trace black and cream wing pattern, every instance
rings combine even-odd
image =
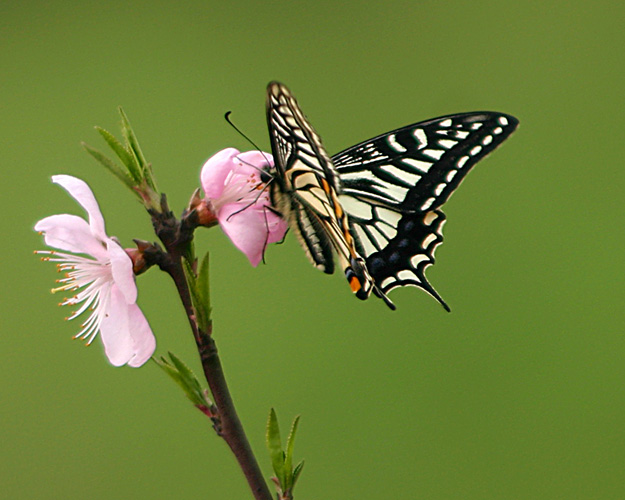
[[[270,192],[274,206],[288,222],[312,264],[330,275],[335,270],[334,255],[338,257],[339,265],[344,272],[352,290],[360,299],[367,299],[374,284],[368,273],[363,258],[356,252],[356,244],[350,231],[348,216],[343,210],[338,199],[341,188],[341,182],[320,138],[303,114],[297,102],[286,86],[274,81],[268,85],[267,101],[267,118],[274,162]]]
[[[500,145],[517,128],[518,120],[510,115],[496,112],[475,112],[450,115],[414,124],[391,131],[349,148],[329,158],[319,139],[285,85],[272,82],[268,89],[268,109],[268,120],[276,169],[278,198],[289,200],[289,210],[309,212],[313,220],[307,226],[291,216],[289,225],[296,231],[312,262],[327,272],[332,272],[333,266],[319,266],[311,254],[310,239],[321,241],[323,260],[332,262],[332,250],[337,252],[341,265],[357,296],[364,300],[372,292],[383,299],[394,310],[394,306],[387,296],[388,291],[401,286],[418,286],[435,298],[449,311],[447,305],[426,279],[424,270],[435,262],[434,251],[443,240],[442,228],[446,218],[441,208],[474,165]],[[307,171],[310,182],[293,185],[292,174],[294,165]],[[297,120],[276,103],[286,94],[296,110]],[[329,223],[319,224],[315,205],[325,206],[323,216],[328,218]],[[312,184],[317,184],[315,196],[306,191],[315,189]],[[287,150],[285,154],[275,150],[281,147]]]
[[[450,309],[425,278],[425,269],[434,262],[434,250],[443,241],[442,230],[446,217],[440,208],[449,198],[473,166],[500,145],[517,128],[518,122],[513,116],[494,112],[473,112],[446,116],[411,125],[386,133],[340,152],[332,157],[342,185],[340,200],[349,217],[350,223],[358,248],[377,287],[385,294],[396,287],[410,285],[420,287],[437,299],[445,308]]]

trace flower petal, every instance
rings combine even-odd
[[[75,177],[67,175],[56,175],[52,177],[52,181],[63,187],[86,211],[89,217],[89,223],[93,235],[104,240],[106,236],[104,220],[98,204],[92,191],[84,181]]]
[[[271,204],[266,184],[262,183],[262,172],[274,164],[272,155],[259,151],[250,151],[242,153],[233,148],[227,148],[213,155],[204,165],[201,175],[202,186],[217,216],[220,225],[238,249],[246,255],[254,267],[259,264],[267,244],[282,240],[287,230],[287,223],[278,215],[270,210]]]
[[[133,357],[133,340],[129,333],[129,307],[121,291],[114,284],[111,289],[108,306],[101,323],[100,328],[100,332],[106,355],[110,363],[115,366],[121,366],[127,363]]]
[[[152,332],[148,322],[138,305],[134,304],[128,308],[129,316],[129,330],[133,340],[133,357],[128,361],[128,365],[132,367],[138,367],[144,364],[153,354],[156,346],[156,340]]]
[[[227,148],[215,154],[206,161],[201,171],[201,181],[202,187],[207,197],[211,199],[217,199],[222,195],[226,179],[233,169],[235,165],[235,158],[240,152],[234,148]]]
[[[263,252],[268,242],[268,232],[266,223],[259,213],[252,207],[247,207],[240,203],[232,203],[224,206],[218,215],[220,226],[237,248],[243,252],[248,258],[252,266],[256,267],[262,259]]]
[[[133,266],[132,261],[124,249],[115,241],[109,238],[106,243],[107,245],[108,255],[111,262],[111,268],[114,282],[124,296],[125,300],[127,304],[134,304],[137,299],[137,289],[133,271]]]
[[[127,304],[124,296],[117,286],[112,285],[109,306],[100,326],[100,332],[106,355],[110,363],[115,366],[121,366],[125,364],[134,367],[140,366],[147,361],[154,351],[155,345],[155,340],[148,323],[143,314],[136,304]]]
[[[69,252],[87,254],[92,256],[99,260],[103,260],[107,259],[107,253],[102,241],[98,239],[92,234],[91,229],[87,222],[80,217],[68,214],[60,214],[47,217],[37,222],[34,228],[36,231],[44,233],[44,241],[48,246]]]

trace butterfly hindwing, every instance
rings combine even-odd
[[[439,209],[421,213],[409,213],[403,214],[384,207],[370,206],[371,215],[366,219],[350,216],[351,228],[357,242],[358,250],[365,260],[365,264],[376,285],[373,293],[381,292],[384,296],[394,288],[401,286],[415,286],[420,287],[440,302],[446,310],[450,309],[427,280],[425,276],[425,269],[435,262],[434,254],[436,247],[443,242],[442,229],[447,216]],[[345,204],[345,210],[349,211],[349,205]]]
[[[434,210],[423,214],[403,214],[397,223],[395,233],[390,237],[386,236],[386,245],[373,251],[367,251],[365,246],[361,245],[367,268],[374,280],[379,291],[386,294],[396,287],[405,286],[416,286],[421,288],[441,303],[444,308],[449,311],[449,307],[427,280],[425,274],[426,268],[435,262],[434,252],[437,246],[441,244],[443,240],[442,229],[446,219],[445,214],[439,210]],[[361,234],[361,230],[354,224],[355,234]],[[362,242],[368,241],[363,237],[358,240]],[[379,233],[375,238],[380,239]]]

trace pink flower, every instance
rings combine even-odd
[[[233,148],[227,148],[217,153],[207,160],[201,171],[201,181],[203,189],[222,228],[237,248],[245,254],[253,266],[257,266],[261,260],[267,244],[282,241],[287,230],[287,223],[270,208],[271,204],[266,184],[261,181],[261,171],[269,165],[273,167],[273,159],[271,155],[257,151],[240,152]]]
[[[155,350],[155,339],[146,318],[136,303],[137,289],[134,278],[132,260],[117,241],[106,234],[104,220],[92,191],[84,181],[68,175],[55,175],[51,180],[63,187],[87,211],[89,222],[78,216],[67,214],[54,215],[38,221],[34,229],[44,234],[45,244],[62,251],[42,251],[37,253],[50,255],[44,259],[57,263],[58,271],[66,271],[66,277],[57,281],[62,284],[52,292],[80,290],[76,295],[63,301],[62,305],[83,304],[67,319],[74,319],[86,311],[90,314],[75,338],[84,338],[89,345],[100,332],[106,355],[111,364],[118,366],[126,364],[132,367],[142,366],[150,357]]]

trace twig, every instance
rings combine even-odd
[[[150,212],[156,233],[166,249],[166,257],[159,260],[158,265],[172,277],[179,294],[190,324],[198,350],[204,373],[216,407],[220,426],[216,428],[217,432],[227,443],[236,458],[256,500],[272,500],[272,497],[237,414],[225,377],[215,341],[212,336],[212,325],[208,326],[208,331],[200,331],[197,323],[189,289],[183,269],[182,256],[187,254],[192,237],[193,228],[184,222],[178,221],[168,209],[165,197],[161,200],[162,212]]]

